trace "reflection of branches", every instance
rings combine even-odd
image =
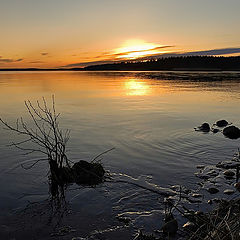
[[[58,120],[59,114],[56,113],[54,96],[52,96],[52,106],[49,108],[44,97],[41,104],[37,100],[37,106],[33,106],[30,100],[25,101],[25,105],[34,125],[34,129],[30,128],[23,119],[24,118],[17,119],[15,126],[10,125],[6,122],[0,118],[0,120],[4,125],[7,130],[10,130],[26,138],[19,142],[14,142],[9,144],[23,151],[25,155],[31,154],[37,152],[45,155],[48,157],[45,159],[41,159],[36,161],[28,167],[23,167],[28,169],[34,166],[40,161],[48,160],[50,164],[54,162],[52,165],[56,166],[57,169],[65,166],[70,167],[70,162],[66,155],[66,145],[69,139],[70,130],[63,131],[59,128],[59,124]],[[33,147],[26,146],[27,143],[33,143]]]

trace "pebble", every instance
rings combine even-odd
[[[203,196],[200,194],[195,193],[193,194],[192,195],[193,198],[199,198]]]
[[[235,184],[234,186],[239,192],[240,190],[240,182],[239,182]]]
[[[235,191],[231,189],[226,189],[225,191],[224,189],[224,194],[230,195],[234,193]]]
[[[207,191],[211,194],[215,194],[219,192],[220,191],[216,188],[212,187],[210,189],[209,187]]]
[[[189,221],[183,225],[183,228],[189,230],[193,230],[195,228],[195,224],[192,222]]]
[[[219,168],[230,169],[236,169],[239,165],[240,167],[240,163],[239,162],[229,161],[224,161],[220,162],[215,166]]]
[[[203,215],[203,212],[201,211],[197,211],[194,213],[196,216]]]
[[[203,165],[197,165],[196,168],[199,169],[204,169],[206,167]]]
[[[214,128],[216,129],[212,129],[212,132],[215,133],[217,133],[221,130]]]
[[[234,172],[230,170],[226,170],[226,172],[225,170],[223,174],[227,177],[232,177],[236,174]]]
[[[210,199],[210,201],[209,199],[207,203],[211,205],[212,203],[213,205],[213,200]]]
[[[205,174],[208,175],[212,176],[210,177],[214,177],[218,176],[219,173],[217,171],[213,170],[210,171]]]

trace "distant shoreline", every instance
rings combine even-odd
[[[116,70],[95,70],[77,69],[38,69],[28,69],[22,68],[24,69],[19,68],[17,69],[0,69],[0,72],[19,72],[23,71],[28,72],[34,71],[32,72],[39,72],[50,71],[48,72],[55,71],[57,72],[64,71],[68,72],[73,71],[78,71],[85,72],[92,71],[101,72],[106,71],[110,72],[113,71],[132,72],[138,71],[141,72],[147,71],[147,72],[166,71],[180,71],[178,72],[184,71],[195,72],[193,71],[204,72],[208,71],[211,72],[240,72],[240,69],[232,69],[228,70],[216,69],[173,69],[155,70]]]
[[[83,67],[76,67],[68,68],[64,67],[58,68],[0,68],[0,71],[219,71],[240,71],[240,56],[233,57],[229,57],[203,56],[186,56],[182,57],[174,57],[162,58],[147,60],[130,60],[127,62],[121,62],[106,64],[94,65]]]

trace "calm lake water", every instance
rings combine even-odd
[[[103,151],[114,147],[115,149],[104,156],[102,161],[106,170],[118,179],[130,180],[157,188],[180,184],[194,189],[198,180],[194,175],[197,164],[215,164],[222,160],[231,159],[233,155],[239,146],[239,140],[231,140],[224,137],[221,133],[213,134],[204,134],[193,131],[195,127],[206,121],[212,124],[217,120],[225,119],[240,127],[240,73],[190,72],[0,72],[0,117],[10,123],[14,123],[18,117],[22,117],[31,125],[24,103],[25,99],[34,102],[44,97],[50,102],[52,94],[55,95],[57,111],[61,113],[60,123],[62,128],[71,130],[71,136],[68,146],[68,155],[71,160],[76,161],[81,159],[90,160]],[[124,213],[130,215],[134,220],[133,228],[139,228],[144,225],[148,225],[150,230],[158,228],[162,222],[156,219],[162,214],[163,207],[158,196],[137,187],[126,184],[116,184],[106,183],[94,188],[86,188],[76,189],[77,186],[70,186],[66,192],[67,201],[73,213],[68,215],[63,221],[78,229],[74,236],[86,237],[93,230],[104,230],[111,228],[112,234],[117,234],[113,239],[124,239],[125,230],[119,228],[119,223],[116,219],[116,215]],[[16,210],[24,209],[29,201],[40,202],[48,198],[48,184],[47,180],[48,164],[41,163],[30,170],[25,170],[18,166],[20,162],[30,160],[31,156],[23,156],[21,151],[7,146],[11,141],[16,140],[18,136],[0,127],[0,134],[0,221],[1,225],[16,214]],[[6,227],[0,229],[7,236],[16,234],[16,228],[10,228]],[[37,231],[40,237],[35,239],[47,239],[43,232]]]

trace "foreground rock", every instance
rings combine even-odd
[[[74,181],[78,184],[86,184],[93,185],[98,184],[102,182],[104,177],[105,171],[100,163],[90,163],[86,161],[81,160],[73,165],[72,169],[72,173],[74,177]]]
[[[226,170],[225,172],[224,170],[224,176],[227,177],[232,177],[236,174],[234,172],[230,170]]]
[[[223,162],[219,162],[216,166],[216,167],[226,169],[235,169],[240,166],[240,162],[232,161],[221,161]]]
[[[208,132],[210,131],[210,125],[207,123],[203,123],[202,125],[194,129],[197,131]]]
[[[226,189],[225,191],[224,189],[224,194],[231,195],[235,192],[234,190],[230,189]]]
[[[219,192],[220,191],[216,188],[212,187],[207,190],[210,194],[215,194]]]
[[[219,127],[226,127],[229,123],[225,120],[220,120],[216,122],[216,125]]]
[[[240,129],[234,126],[230,126],[225,128],[224,127],[223,132],[224,136],[231,139],[238,139],[240,136]]]

